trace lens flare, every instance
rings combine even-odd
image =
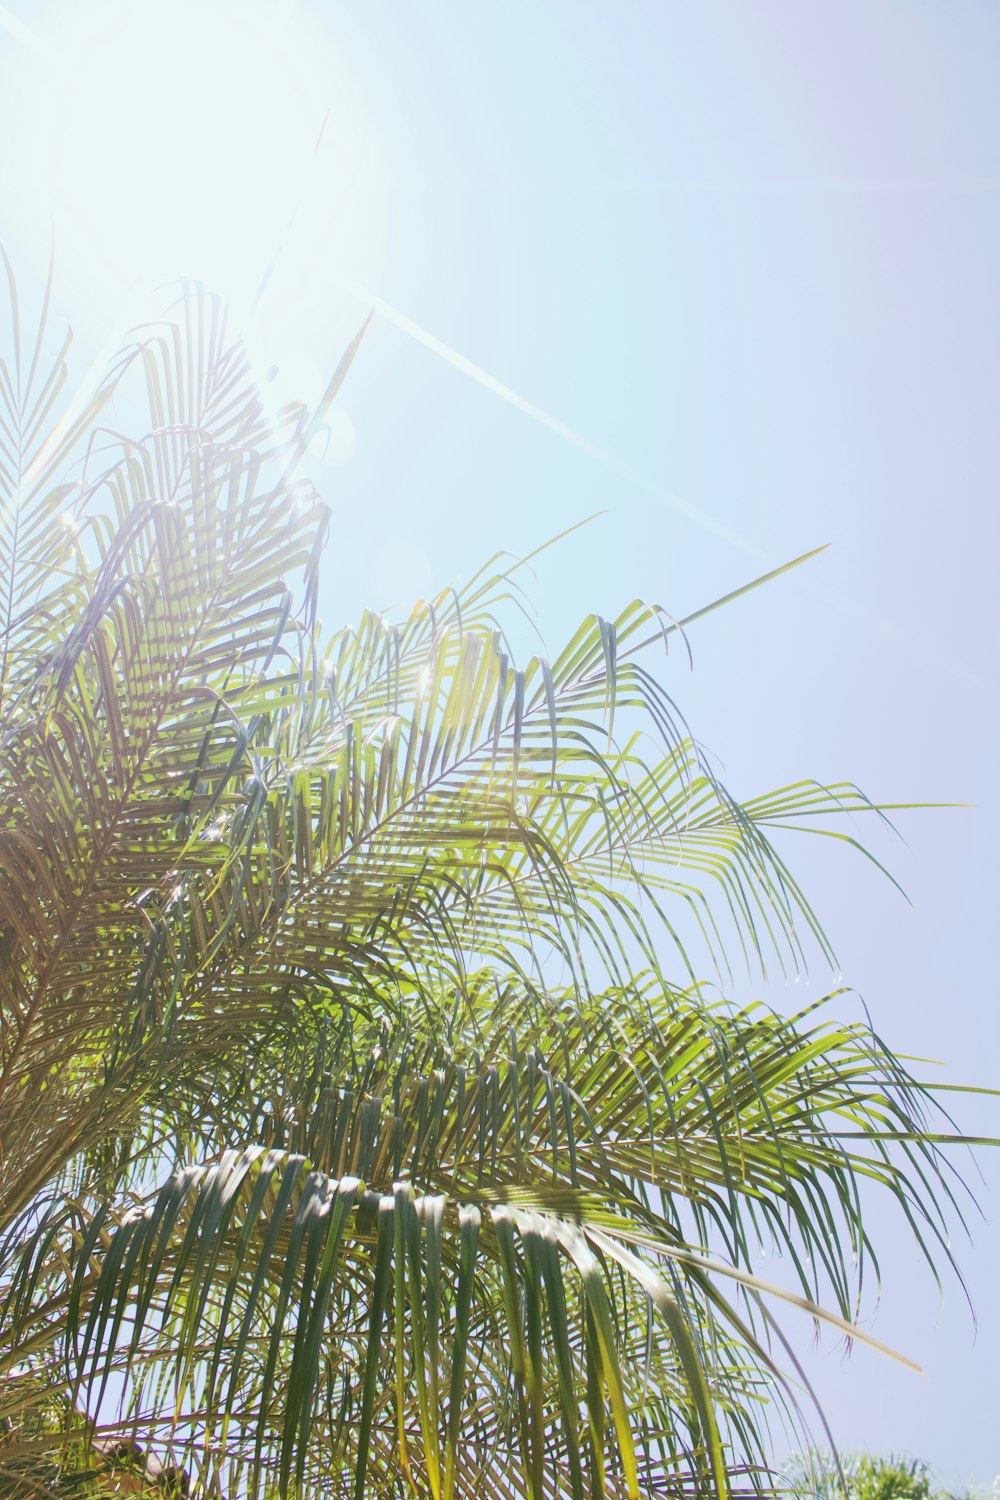
[[[96,294],[118,294],[141,278],[146,284],[194,277],[237,301],[250,299],[306,199],[307,230],[316,231],[318,198],[341,223],[356,203],[363,156],[331,58],[301,24],[290,4],[269,0],[103,0],[98,4],[67,8],[33,51],[22,113],[20,162],[43,217],[51,216],[61,254],[69,253]],[[324,145],[324,172],[316,174],[317,142],[324,131],[337,137]]]

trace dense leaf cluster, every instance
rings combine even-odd
[[[638,1496],[765,1486],[767,1412],[788,1406],[775,1305],[791,1301],[849,1331],[871,1255],[860,1187],[867,1179],[894,1195],[930,1255],[945,1250],[946,1183],[922,1092],[866,1026],[728,1005],[696,980],[700,966],[724,984],[730,962],[800,966],[804,939],[826,952],[824,936],[772,840],[772,831],[871,807],[853,787],[799,784],[739,805],[714,777],[663,684],[660,664],[679,627],[659,610],[632,603],[615,621],[588,617],[557,657],[515,664],[501,622],[518,599],[517,567],[497,559],[465,588],[419,604],[399,623],[372,614],[332,635],[316,623],[316,591],[330,514],[297,469],[357,349],[348,349],[318,412],[268,410],[217,305],[192,292],[169,324],[145,332],[88,401],[66,401],[64,352],[47,368],[44,327],[29,349],[16,322],[0,378],[0,1314],[0,1495],[42,1496],[79,1477],[117,1494],[154,1475],[107,1457],[135,1451],[209,1495]],[[800,1290],[769,1289],[752,1269],[761,1242],[788,1253]]]

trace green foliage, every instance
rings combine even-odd
[[[906,1461],[898,1458],[878,1459],[866,1454],[859,1461],[855,1475],[855,1484],[858,1500],[926,1500],[931,1492],[931,1482],[927,1466],[918,1460]]]
[[[946,1491],[935,1488],[930,1466],[921,1460],[892,1455],[881,1457],[864,1453],[840,1454],[811,1451],[792,1459],[785,1467],[785,1478],[791,1492],[805,1500],[835,1500],[846,1495],[849,1500],[933,1500],[954,1500]]]
[[[66,368],[23,344],[15,306],[11,357],[0,365],[0,803],[0,1416],[0,1495],[43,1495],[22,1477],[29,1457],[63,1480],[140,1446],[144,1467],[113,1465],[117,1490],[167,1468],[209,1495],[631,1496],[766,1487],[768,1411],[795,1404],[778,1360],[777,1310],[794,1306],[850,1335],[864,1285],[877,1268],[863,1210],[868,1189],[894,1197],[931,1262],[946,1261],[952,1190],[940,1149],[952,1141],[923,1089],[865,1024],[827,1019],[819,1006],[792,1018],[718,998],[734,964],[764,973],[830,950],[773,837],[805,826],[854,844],[843,817],[879,814],[856,788],[803,782],[738,803],[716,779],[660,678],[679,626],[658,609],[632,602],[614,621],[589,616],[555,658],[514,663],[502,624],[519,602],[518,565],[497,557],[464,589],[329,634],[315,620],[322,547],[337,528],[297,465],[357,352],[349,348],[318,411],[267,411],[216,304],[193,292],[120,360],[88,406],[60,407]],[[789,1255],[798,1290],[771,1288],[752,1269],[760,1243]],[[51,1425],[28,1429],[20,1393],[28,1375]],[[132,413],[128,436],[102,424],[114,403]]]

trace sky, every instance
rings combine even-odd
[[[77,326],[82,371],[172,274],[199,275],[230,297],[266,357],[302,395],[314,392],[371,306],[376,309],[315,477],[334,511],[321,611],[332,624],[463,579],[500,548],[519,555],[588,515],[604,513],[539,560],[532,589],[540,634],[553,650],[589,610],[612,614],[637,595],[683,615],[806,550],[829,543],[821,557],[692,628],[693,671],[677,652],[666,668],[670,690],[740,796],[806,777],[856,780],[874,799],[971,804],[904,815],[876,844],[910,899],[845,852],[802,844],[789,849],[857,995],[837,1003],[844,1016],[869,1008],[878,1032],[928,1079],[997,1086],[997,544],[1000,352],[1000,8],[991,0],[668,0],[367,3],[203,0],[202,6],[35,1],[0,7],[0,237],[28,283],[57,242],[56,307]],[[892,1216],[879,1217],[884,1287],[864,1326],[922,1364],[922,1377],[802,1330],[801,1346],[839,1444],[923,1456],[954,1489],[999,1473],[1000,1156],[961,1162],[983,1209],[954,1240],[977,1316],[952,1278],[939,1294]],[[832,985],[821,970],[799,986],[744,986],[784,1009]],[[999,1135],[996,1102],[955,1095],[960,1125]]]

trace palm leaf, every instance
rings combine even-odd
[[[314,609],[328,515],[297,466],[359,349],[360,333],[339,362],[319,410],[269,411],[217,304],[190,289],[165,326],[144,330],[85,411],[55,420],[63,372],[40,376],[43,340],[0,368],[5,612],[0,702],[0,1413],[9,1423],[0,1486],[108,1485],[105,1442],[152,1454],[127,1482],[146,1487],[157,1463],[181,1468],[204,1493],[608,1496],[765,1488],[769,1414],[796,1411],[793,1376],[773,1356],[782,1317],[799,1311],[857,1339],[862,1293],[878,1267],[866,1222],[869,1190],[892,1196],[932,1265],[946,1263],[962,1190],[941,1151],[961,1138],[868,1027],[711,1001],[701,975],[798,969],[831,949],[784,855],[787,834],[813,827],[853,844],[860,814],[886,815],[854,786],[800,782],[739,804],[713,773],[663,682],[663,653],[685,622],[636,601],[611,620],[588,616],[557,655],[516,663],[503,620],[520,602],[519,563],[502,557],[396,622],[367,612],[354,627],[324,633]],[[94,425],[112,388],[142,400],[146,413],[131,436]],[[798,1289],[768,1286],[752,1265],[760,1242],[788,1256]]]

